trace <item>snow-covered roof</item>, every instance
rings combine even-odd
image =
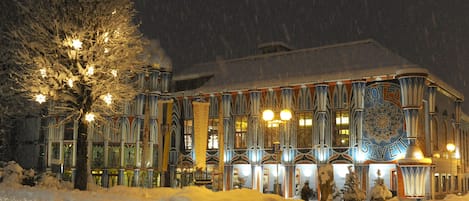
[[[368,40],[364,40],[306,49],[293,50],[285,52],[267,54],[251,56],[237,59],[225,60],[199,64],[175,73],[173,77],[173,81],[178,81],[183,80],[188,77],[192,77],[212,75],[214,76],[200,87],[191,91],[183,91],[184,95],[223,92],[251,89],[257,89],[298,85],[298,84],[319,83],[334,81],[368,79],[380,76],[395,76],[398,70],[406,68],[414,68],[419,67],[406,59],[381,46],[378,42],[368,38]],[[456,91],[450,87],[450,91]]]

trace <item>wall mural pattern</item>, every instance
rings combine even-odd
[[[404,128],[404,116],[400,102],[400,86],[397,84],[389,82],[384,82],[382,83],[375,83],[366,87],[365,92],[365,99],[363,139],[363,145],[362,150],[369,160],[382,161],[388,161],[397,159],[400,155],[405,153],[408,144],[405,138],[406,136]]]

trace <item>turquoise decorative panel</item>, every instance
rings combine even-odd
[[[362,151],[365,155],[366,159],[378,161],[388,161],[397,159],[401,155],[405,153],[408,144],[404,128],[404,114],[401,107],[400,98],[401,97],[400,86],[397,84],[385,82],[386,83],[377,83],[367,86],[365,90],[365,102],[363,128],[363,142]]]

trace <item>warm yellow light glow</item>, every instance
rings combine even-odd
[[[73,80],[71,79],[69,79],[68,82],[69,87],[73,87]]]
[[[117,70],[111,70],[111,74],[115,77],[117,77]]]
[[[339,116],[341,117],[336,117],[336,124],[339,125],[348,125],[349,123],[349,118],[346,116]]]
[[[291,111],[287,109],[285,109],[280,112],[280,116],[281,120],[286,121],[290,120],[292,117]]]
[[[446,146],[446,147],[449,152],[453,152],[455,149],[455,145],[451,143],[448,143]]]
[[[46,101],[46,97],[42,94],[38,94],[35,96],[35,100],[39,103],[41,104]]]
[[[43,79],[44,78],[47,76],[46,71],[46,70],[47,69],[44,68],[40,69],[40,73]]]
[[[76,50],[78,50],[82,48],[82,42],[78,39],[73,39],[72,42],[72,47]]]
[[[340,129],[339,132],[339,134],[344,135],[349,135],[349,129]]]
[[[107,33],[104,33],[104,41],[106,44],[109,40],[109,36],[108,38],[109,32],[105,32]]]
[[[112,95],[109,93],[108,93],[104,96],[103,97],[104,103],[105,101],[107,105],[110,105],[112,102]]]
[[[274,116],[274,112],[272,110],[268,109],[263,111],[263,115],[262,116],[265,121],[269,121],[273,120]]]
[[[274,121],[269,121],[268,124],[268,126],[266,127],[270,128],[274,128],[279,127],[280,121],[278,120],[272,120]]]
[[[304,176],[306,177],[310,177],[311,176],[313,171],[311,167],[309,165],[308,167],[303,169],[303,171],[302,171]]]
[[[94,121],[95,115],[92,113],[87,113],[85,116],[85,120],[89,122],[90,122]]]
[[[312,119],[307,118],[309,119],[300,119],[299,122],[299,126],[312,126]]]
[[[416,151],[414,152],[413,153],[413,157],[416,159],[420,159],[418,160],[423,159],[423,153],[420,151]]]
[[[90,66],[88,66],[87,69],[87,74],[90,76],[94,74],[94,66],[92,65]]]
[[[434,158],[440,158],[441,157],[439,153],[437,152],[436,151],[433,155]]]

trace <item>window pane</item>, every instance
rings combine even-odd
[[[313,121],[312,112],[302,112],[297,114],[298,118],[297,131],[297,147],[300,148],[311,148],[312,146],[312,131]]]
[[[338,147],[348,147],[349,145],[349,133],[350,135],[349,126],[350,119],[349,116],[349,112],[345,110],[338,110],[340,111],[336,111],[335,119],[335,123],[334,142],[333,140],[334,144],[333,146]]]
[[[74,126],[74,122],[73,121],[66,123],[64,126],[64,140],[73,140]]]
[[[246,148],[246,143],[247,125],[247,117],[245,116],[236,116],[235,119],[235,148]]]
[[[208,134],[208,144],[207,148],[210,149],[218,149],[218,119],[209,119]]]
[[[193,124],[192,125],[193,121],[191,120],[184,120],[184,139],[185,149],[188,150],[192,149],[192,140]]]

